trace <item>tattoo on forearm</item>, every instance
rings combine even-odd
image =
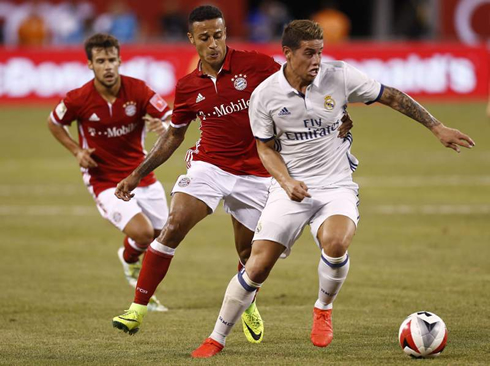
[[[429,128],[439,125],[441,123],[435,118],[421,105],[409,96],[395,88],[385,86],[383,93],[380,99],[380,102],[390,106],[394,109],[419,122]]]
[[[135,171],[140,177],[144,177],[150,173],[155,169],[165,162],[181,144],[183,140],[183,138],[173,136],[168,131],[164,135],[160,136],[155,144],[152,148],[149,153],[144,160],[140,165]]]

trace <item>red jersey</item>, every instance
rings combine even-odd
[[[171,125],[176,128],[188,125],[196,116],[200,118],[201,137],[194,147],[189,150],[186,157],[189,166],[193,160],[205,161],[235,175],[252,175],[265,177],[270,175],[263,166],[257,152],[255,140],[251,130],[248,114],[248,107],[251,95],[254,90],[261,82],[280,69],[280,65],[271,57],[255,52],[233,50],[228,48],[222,68],[215,79],[201,72],[199,63],[198,68],[177,82],[175,101]]]
[[[50,115],[52,121],[57,124],[64,125],[71,125],[72,121],[76,120],[78,124],[79,145],[85,149],[96,148],[91,156],[97,162],[98,167],[86,169],[82,169],[85,182],[96,196],[101,192],[109,188],[115,187],[117,183],[129,175],[145,159],[144,140],[146,133],[145,124],[142,117],[148,114],[155,118],[163,119],[171,112],[165,101],[142,81],[137,79],[121,75],[121,86],[114,104],[108,102],[98,93],[92,80],[87,83],[80,88],[70,91]],[[151,173],[141,180],[140,186],[148,186],[156,181],[155,174]]]

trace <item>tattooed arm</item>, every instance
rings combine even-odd
[[[378,102],[384,104],[417,121],[429,129],[440,141],[444,146],[460,152],[460,146],[470,148],[475,145],[474,141],[468,136],[455,129],[449,128],[445,126],[428,112],[423,106],[406,94],[392,87],[385,86],[382,94]]]
[[[127,177],[118,183],[115,194],[118,198],[128,202],[133,196],[135,195],[130,192],[138,186],[140,180],[166,161],[167,161],[174,152],[181,144],[184,140],[187,127],[177,128],[170,126],[164,134],[160,136],[154,146],[141,164]]]

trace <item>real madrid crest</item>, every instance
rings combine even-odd
[[[247,76],[246,75],[238,74],[240,75],[235,75],[231,80],[234,84],[235,89],[239,90],[240,91],[244,90],[247,86],[247,79],[246,81]]]
[[[131,117],[135,115],[136,113],[136,102],[132,101],[127,101],[123,106],[125,113],[128,117]]]
[[[327,95],[324,99],[324,103],[325,109],[329,110],[333,110],[335,106],[335,102],[333,98],[331,96]]]

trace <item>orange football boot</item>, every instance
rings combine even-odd
[[[223,345],[216,341],[211,338],[207,338],[197,349],[192,352],[191,356],[194,358],[209,358],[221,352],[224,347]]]
[[[311,334],[311,340],[313,344],[318,347],[327,347],[331,342],[333,338],[332,318],[332,310],[322,310],[314,307],[313,312],[313,324]]]

